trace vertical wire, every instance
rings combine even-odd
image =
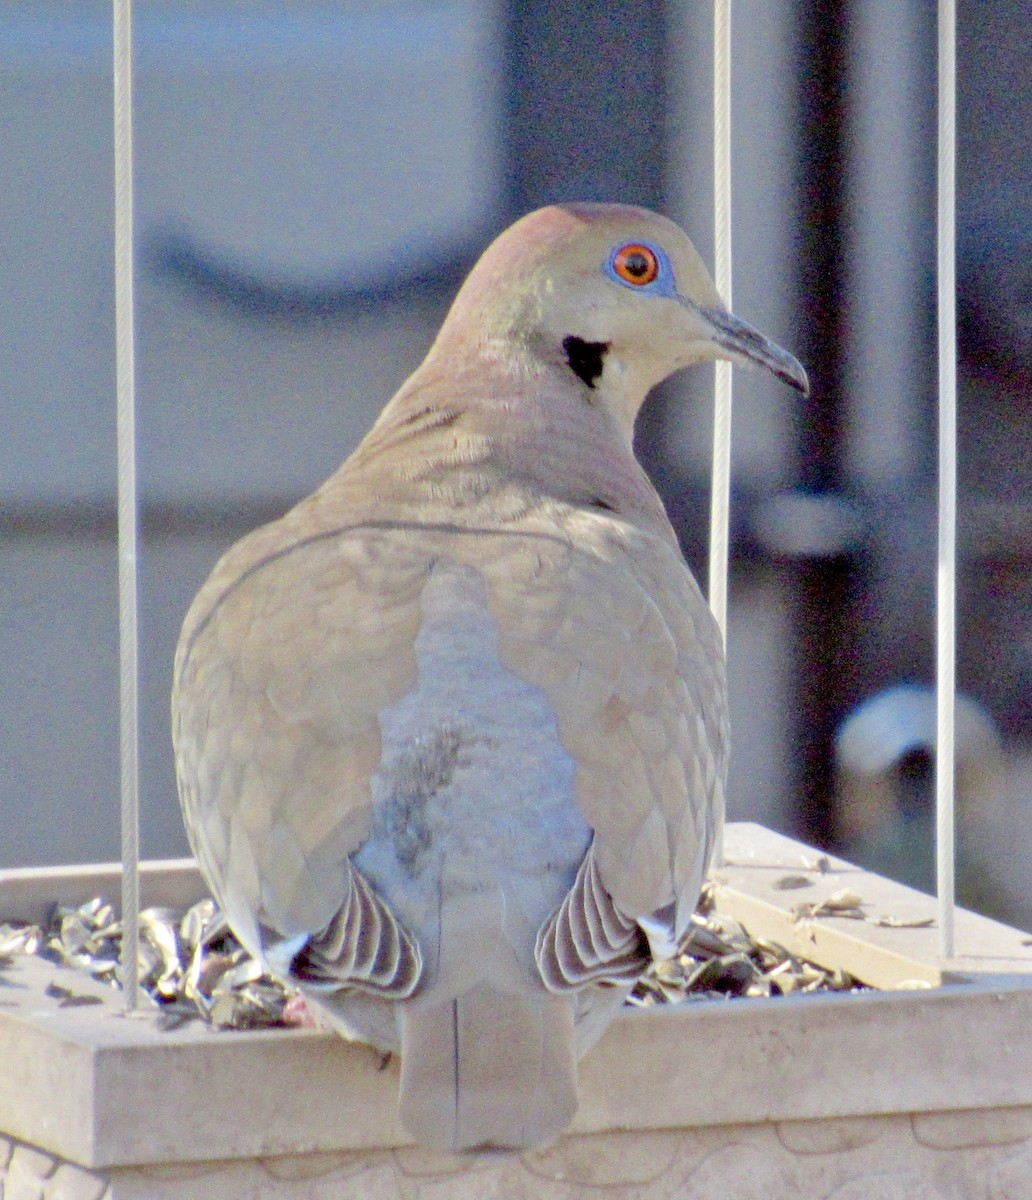
[[[114,56],[114,175],[116,364],[120,694],[122,909],[122,951],[121,972],[126,1008],[131,1011],[138,1006],[139,839],[138,834],[138,684],[137,579],[138,522],[135,454],[133,257],[131,0],[113,0]]]
[[[732,305],[731,235],[730,88],[730,48],[731,0],[714,0],[714,211],[715,283],[722,301],[729,309]],[[725,651],[727,643],[727,606],[728,584],[732,368],[729,362],[718,361],[715,365],[714,422],[708,578],[709,603],[717,621]],[[723,863],[723,831],[725,814],[721,795],[721,809],[715,816],[716,826],[714,866]]]
[[[938,0],[937,322],[939,403],[938,462],[937,645],[937,738],[936,771],[937,889],[941,956],[948,959],[954,952],[955,610],[956,586],[956,316],[955,265],[955,95],[956,81],[955,0]]]

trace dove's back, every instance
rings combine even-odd
[[[567,1126],[576,1108],[576,1058],[598,1035],[649,957],[636,919],[685,896],[682,924],[695,901],[711,839],[706,813],[723,768],[696,720],[713,722],[712,741],[720,754],[723,716],[698,713],[683,672],[709,660],[694,631],[710,617],[674,546],[600,512],[525,498],[521,516],[499,525],[426,525],[360,513],[342,523],[352,485],[346,474],[314,505],[252,535],[223,560],[188,617],[177,665],[176,732],[182,795],[194,849],[232,923],[251,950],[294,979],[338,1029],[402,1054],[400,1116],[420,1142],[441,1147],[528,1146],[548,1140]],[[605,877],[607,913],[623,940],[582,969],[600,977],[544,983],[537,944],[541,929],[569,893],[589,851]],[[385,912],[350,929],[349,939],[376,938],[396,960],[380,990],[342,960],[343,929],[353,915],[344,886],[351,870],[383,901]],[[381,934],[388,915],[418,950],[418,964]]]

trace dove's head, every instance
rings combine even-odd
[[[572,203],[542,209],[525,216],[496,239],[471,272],[441,333],[445,342],[454,330],[475,338],[483,353],[508,358],[526,368],[568,372],[572,383],[615,409],[623,420],[632,422],[649,389],[676,370],[702,360],[723,359],[762,367],[804,393],[808,390],[807,375],[798,361],[724,307],[703,262],[684,232],[670,220],[644,209],[624,205]]]

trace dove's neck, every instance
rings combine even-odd
[[[497,498],[512,512],[552,502],[597,508],[672,536],[663,505],[632,451],[633,422],[622,420],[605,391],[586,388],[561,360],[550,362],[526,348],[487,344],[464,356],[434,352],[399,391],[343,471],[378,478],[381,486],[410,503],[420,503],[427,496],[461,520],[463,508],[471,520],[487,498]]]

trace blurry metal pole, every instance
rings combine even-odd
[[[848,158],[857,132],[846,119],[854,92],[848,56],[859,13],[872,7],[845,0],[798,0],[789,7],[795,35],[795,111],[797,258],[798,357],[805,363],[812,386],[810,396],[793,402],[798,443],[794,486],[805,493],[836,496],[850,487],[847,459],[852,427],[846,370],[852,285],[847,249],[856,231],[848,208],[853,193]],[[830,554],[802,555],[785,563],[793,628],[794,687],[792,704],[794,780],[799,830],[805,839],[830,849],[836,842],[834,742],[838,725],[868,687],[859,667],[865,616],[858,601],[862,583],[861,559],[845,545]]]
[[[122,951],[121,976],[127,1010],[133,1010],[138,1005],[138,913],[139,907],[137,569],[138,523],[135,458],[133,264],[131,0],[114,0],[114,176],[118,543],[120,659],[121,829],[122,879]]]
[[[940,953],[946,959],[954,953],[955,611],[956,585],[956,336],[955,229],[955,91],[956,85],[955,0],[938,0],[938,97],[937,282],[939,411],[938,450],[937,684],[936,820],[937,836],[937,892],[939,909]]]
[[[732,305],[731,237],[731,199],[730,52],[731,0],[714,0],[714,215],[715,283],[723,303],[730,309]],[[725,649],[727,644],[727,606],[728,584],[732,370],[730,362],[715,363],[714,424],[708,576],[709,602],[718,624]],[[714,866],[723,863],[723,831],[725,816],[723,805],[716,815]]]
[[[586,3],[582,0],[505,0],[500,9],[503,25],[501,48],[505,91],[503,147],[508,211],[500,214],[501,225],[534,208],[564,201],[609,198],[663,210],[667,116],[666,45],[670,0],[621,0],[621,4]]]

